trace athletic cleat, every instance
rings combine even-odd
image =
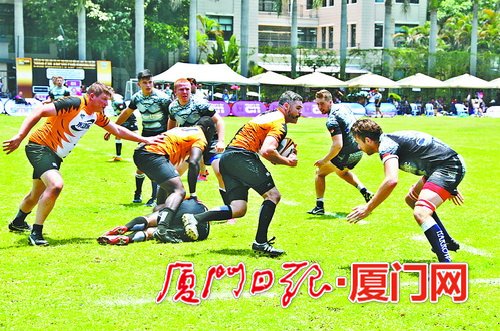
[[[31,229],[32,229],[30,225],[24,221],[23,222],[21,225],[15,224],[14,225],[14,221],[13,221],[9,223],[8,227],[11,232],[22,232],[31,231]]]
[[[47,246],[50,244],[42,237],[44,236],[40,233],[36,233],[32,232],[29,236],[28,239],[28,243],[33,246]]]
[[[122,235],[128,231],[128,228],[125,226],[118,226],[109,231],[105,232],[103,236],[118,235]]]
[[[107,161],[110,162],[118,162],[122,161],[122,157],[120,156],[116,156]]]
[[[360,191],[365,200],[366,204],[367,203],[372,199],[374,195],[373,193],[369,191],[365,188],[364,190]]]
[[[276,257],[281,255],[285,253],[285,251],[283,250],[277,249],[272,246],[274,243],[275,237],[271,238],[271,239],[264,243],[259,243],[255,242],[252,244],[252,248],[254,252],[261,255],[265,255],[271,257]]]
[[[140,194],[134,194],[134,198],[132,202],[135,203],[142,203],[142,199]]]
[[[198,176],[197,181],[207,181],[207,178],[209,174],[208,170],[204,170],[206,171],[204,173],[200,173]]]
[[[182,241],[177,235],[175,231],[174,230],[166,229],[158,229],[153,233],[153,237],[157,240],[163,243],[181,243]]]
[[[182,214],[182,219],[184,226],[185,231],[187,236],[191,239],[195,241],[197,240],[199,235],[198,232],[197,226],[198,222],[194,216],[193,214]]]
[[[321,207],[315,206],[312,210],[307,212],[308,214],[317,215],[324,215],[325,213],[325,211],[323,207]]]
[[[119,246],[128,245],[131,239],[127,236],[121,235],[105,235],[98,238],[97,239],[98,243],[102,245],[117,245]]]
[[[453,239],[452,238],[450,242],[446,242],[446,244],[448,251],[452,251],[456,252],[459,248],[460,250],[460,244]],[[431,248],[431,251],[435,253],[436,253],[434,249],[435,248]]]
[[[154,198],[150,198],[145,205],[146,206],[151,207],[155,207],[156,205],[156,199]]]

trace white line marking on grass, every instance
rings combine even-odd
[[[217,293],[211,293],[208,299],[201,300],[203,301],[210,300],[239,300],[243,298],[248,299],[265,297],[270,298],[278,297],[278,294],[269,292],[261,293],[256,295],[252,295],[249,293],[242,293],[239,298],[236,299],[232,294],[231,289],[227,292]],[[128,306],[135,305],[148,304],[155,303],[155,296],[150,298],[125,298],[105,300],[99,300],[98,304],[105,306]],[[167,297],[164,301],[173,302],[171,297]]]
[[[493,254],[484,250],[460,243],[460,248],[458,252],[462,251],[470,253],[476,255],[488,257],[493,257]],[[411,238],[412,239],[416,241],[426,241],[425,236],[421,235],[416,235]]]
[[[298,206],[300,203],[299,202],[285,199],[282,198],[279,202],[285,205],[294,206]]]

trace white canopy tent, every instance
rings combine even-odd
[[[167,70],[153,77],[153,81],[175,82],[178,78],[195,78],[198,82],[212,85],[225,84],[232,85],[230,84],[245,85],[259,85],[259,82],[250,79],[238,74],[225,64],[194,64],[178,62]]]
[[[446,87],[453,88],[474,88],[483,89],[494,88],[489,82],[469,74],[464,74],[459,76],[453,77],[445,81]]]
[[[493,88],[500,89],[500,78],[497,78],[489,82],[492,89]]]
[[[286,76],[276,73],[272,71],[267,71],[267,72],[254,76],[253,76],[249,78],[261,84],[272,85],[273,85],[297,86],[294,80]]]
[[[296,86],[313,87],[321,87],[325,88],[338,87],[345,87],[347,86],[346,82],[340,80],[332,76],[319,72],[315,71],[315,72],[298,77],[294,81]]]
[[[371,73],[367,73],[347,81],[346,84],[349,87],[362,87],[385,88],[396,88],[400,86],[397,83],[390,79],[376,74]]]
[[[425,74],[417,73],[417,74],[404,78],[396,82],[401,88],[442,88],[446,87],[446,84],[440,80],[426,75]]]

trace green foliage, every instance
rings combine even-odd
[[[222,36],[216,36],[216,45],[212,47],[212,52],[207,55],[207,62],[211,64],[219,64],[224,63],[228,65],[232,69],[235,71],[238,71],[239,63],[239,48],[236,41],[236,37],[232,34],[226,48],[226,44]]]
[[[301,64],[312,67],[318,67],[316,68],[327,66],[332,66],[338,64],[337,53],[334,51],[329,50],[307,49],[301,49],[300,54],[302,55],[299,60]]]
[[[249,196],[248,213],[234,224],[213,224],[208,240],[196,243],[158,244],[153,241],[125,246],[99,246],[95,239],[105,231],[151,211],[147,207],[132,203],[135,167],[131,157],[136,143],[123,141],[124,162],[105,162],[114,152],[114,141],[103,142],[103,129],[92,127],[61,165],[65,186],[43,229],[50,247],[28,247],[26,236],[9,232],[6,225],[17,212],[19,203],[31,186],[31,168],[22,148],[9,155],[0,154],[2,204],[0,208],[0,247],[2,266],[0,274],[0,329],[7,330],[363,330],[492,330],[498,322],[498,270],[500,251],[498,243],[500,209],[495,199],[499,190],[492,179],[500,178],[498,128],[498,119],[400,117],[391,119],[376,119],[386,132],[411,129],[428,132],[448,143],[464,157],[468,171],[460,188],[465,197],[465,206],[457,207],[447,201],[437,211],[451,235],[462,244],[462,249],[451,253],[454,262],[468,262],[469,298],[465,303],[455,304],[445,294],[435,303],[409,303],[409,295],[419,293],[417,274],[401,272],[399,303],[351,303],[348,299],[351,283],[351,264],[355,262],[375,262],[430,263],[436,260],[404,200],[407,190],[419,178],[400,171],[399,182],[392,195],[361,224],[348,224],[343,216],[363,201],[359,192],[334,174],[328,175],[325,205],[328,216],[310,216],[304,212],[314,206],[314,162],[328,152],[331,140],[323,119],[300,118],[298,125],[288,125],[288,134],[298,145],[299,164],[294,168],[266,164],[282,196],[268,233],[277,236],[276,246],[286,250],[287,255],[279,259],[258,258],[251,252],[262,198],[252,190]],[[175,271],[166,300],[159,305],[153,301],[164,283],[167,265],[176,261],[193,262],[196,277],[195,295],[200,296],[209,268],[220,264],[227,267],[243,263],[247,274],[241,297],[237,299],[230,293],[238,287],[239,276],[214,279],[209,298],[195,306],[173,301],[179,272]],[[280,303],[286,287],[277,281],[288,273],[282,267],[283,263],[293,261],[317,262],[325,274],[315,283],[315,292],[324,283],[333,284],[335,290],[315,299],[309,296],[307,280],[298,289],[297,295],[287,309],[281,308]],[[364,156],[354,171],[368,188],[375,189],[383,179],[383,168],[379,156]],[[199,183],[196,192],[208,207],[221,205],[217,182],[210,168],[208,181]],[[276,277],[273,286],[263,294],[250,295],[251,276],[255,270],[271,270]],[[4,141],[16,134],[24,117],[1,116],[0,126]],[[236,131],[248,118],[226,117],[226,141],[230,141]],[[335,287],[336,277],[347,277],[347,288]],[[291,279],[296,286],[304,270]],[[33,222],[34,212],[28,216],[28,222]],[[149,186],[146,180],[144,187],[146,196]]]

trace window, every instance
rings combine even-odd
[[[259,11],[268,12],[277,12],[277,9],[276,2],[272,0],[259,0]]]
[[[326,48],[326,34],[327,28],[325,27],[323,27],[321,28],[322,32],[322,46],[320,47],[325,48]]]
[[[357,0],[347,0],[347,4],[351,3],[352,4],[357,3]]]
[[[233,34],[233,17],[231,16],[214,16],[208,15],[208,19],[209,18],[218,22],[220,26],[220,30],[223,31],[223,36],[225,41],[228,41]]]
[[[323,0],[322,5],[322,7],[327,7],[334,6],[334,0]]]
[[[383,24],[379,23],[375,23],[374,32],[374,47],[383,47]]]
[[[306,7],[306,9],[313,9],[313,0],[307,0]]]
[[[409,0],[409,3],[412,4],[419,4],[419,0]],[[396,3],[404,3],[404,0],[395,0]]]
[[[356,24],[351,24],[350,27],[350,37],[349,35],[350,44],[349,42],[350,47],[356,47]]]
[[[383,3],[386,1],[384,0],[375,0],[375,3]]]
[[[330,26],[328,29],[329,41],[328,48],[332,49],[334,45],[333,40],[334,34],[334,30],[333,26]]]

